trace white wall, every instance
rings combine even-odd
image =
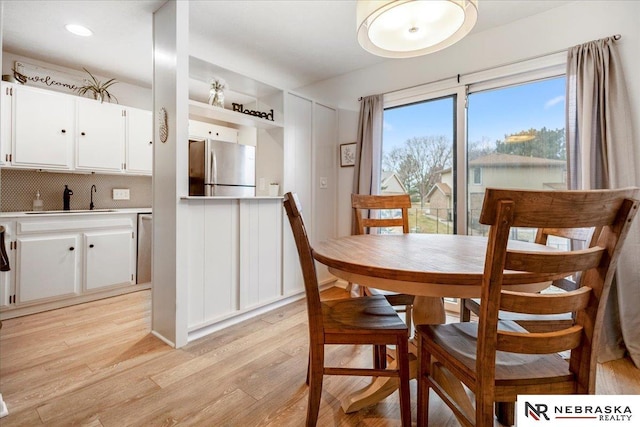
[[[297,89],[299,93],[340,108],[340,143],[355,140],[357,123],[358,97],[388,92],[428,83],[460,74],[465,74],[563,50],[575,45],[616,34],[623,35],[618,45],[628,87],[635,134],[634,140],[628,143],[634,143],[637,168],[640,172],[640,81],[637,77],[640,73],[640,1],[578,1],[496,28],[470,35],[457,44],[443,51],[417,58],[392,60],[315,84]],[[339,175],[338,231],[340,235],[350,233],[344,219],[348,214],[349,197],[353,173],[352,168],[341,168]],[[635,183],[640,184],[640,175]]]

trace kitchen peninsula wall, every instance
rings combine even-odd
[[[89,209],[91,185],[96,185],[97,191],[93,194],[93,199],[96,209],[115,208],[147,208],[152,206],[152,177],[146,176],[91,174],[80,174],[49,172],[41,172],[33,170],[20,170],[4,168],[0,170],[0,212],[31,211],[37,190],[40,192],[44,210],[61,210],[63,206],[63,197],[64,185],[68,185],[74,193],[71,197],[71,209]],[[114,188],[130,188],[130,200],[112,200],[112,192]]]

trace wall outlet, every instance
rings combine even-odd
[[[128,189],[113,189],[113,200],[129,200],[130,198],[130,190]]]

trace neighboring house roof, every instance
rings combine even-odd
[[[477,158],[469,162],[469,166],[509,167],[507,166],[546,166],[544,167],[552,166],[561,167],[566,165],[566,160],[558,160],[535,157],[532,157],[516,155],[500,153],[491,153],[491,154]]]
[[[444,194],[446,196],[451,196],[452,192],[451,188],[448,184],[444,183],[436,183],[430,190],[426,195],[427,199],[429,199],[433,193],[437,190]]]
[[[406,187],[404,186],[402,182],[394,171],[384,171],[382,172],[381,181],[381,188],[389,187],[390,183],[390,181],[394,180],[399,187],[401,188],[404,193],[407,193]]]

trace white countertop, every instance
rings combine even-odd
[[[121,209],[115,208],[112,209],[106,208],[105,209],[83,210],[72,210],[66,211],[62,210],[40,211],[35,212],[31,211],[4,212],[0,212],[0,218],[35,218],[51,216],[73,216],[90,214],[91,215],[103,214],[107,215],[126,214],[149,213],[153,212],[151,208],[125,208]]]

